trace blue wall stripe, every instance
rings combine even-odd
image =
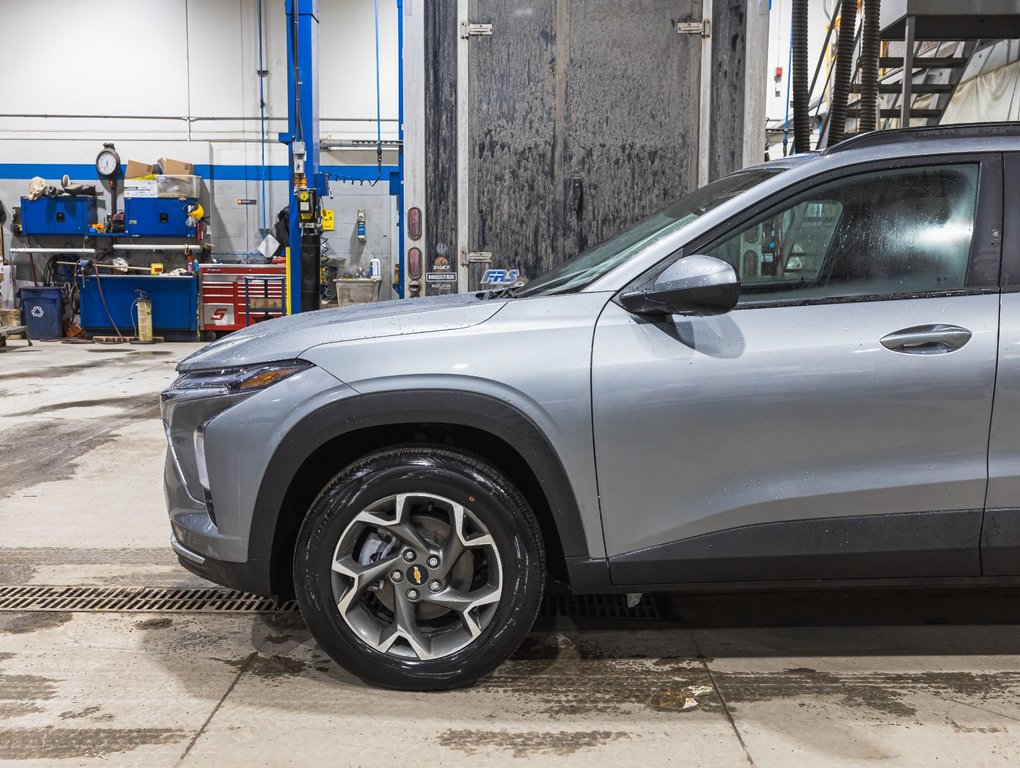
[[[0,179],[28,179],[38,175],[48,180],[57,180],[66,173],[75,181],[87,181],[96,179],[95,164],[27,163],[0,163]],[[195,173],[208,180],[237,181],[262,181],[263,169],[262,165],[206,164],[195,164]],[[345,180],[371,182],[379,178],[379,168],[374,165],[324,165],[320,168],[332,176]],[[287,181],[289,177],[289,167],[285,165],[266,166],[266,181]],[[389,181],[398,168],[392,165],[383,165],[382,170],[382,181]]]

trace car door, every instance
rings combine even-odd
[[[983,576],[1020,576],[1020,153],[1010,153],[1005,156],[1005,203],[1004,238],[1001,277],[1002,291],[1000,317],[999,354],[989,448],[989,482],[981,543]]]
[[[703,582],[980,574],[979,539],[987,480],[987,453],[997,348],[1002,162],[998,154],[903,161],[844,169],[787,191],[687,247],[652,271],[656,274],[683,254],[699,253],[730,261],[743,281],[738,308],[716,318],[677,316],[660,321],[634,316],[613,301],[600,316],[594,336],[592,377],[594,440],[605,541],[613,582],[622,586]]]

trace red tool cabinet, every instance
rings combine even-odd
[[[243,328],[256,322],[282,316],[285,312],[285,264],[200,264],[200,277],[201,330],[206,331],[229,332]]]

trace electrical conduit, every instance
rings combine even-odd
[[[861,73],[861,106],[859,124],[859,131],[864,132],[877,130],[878,102],[878,86],[880,39],[879,19],[881,11],[881,0],[865,0],[860,63]]]
[[[829,116],[830,120],[827,146],[834,146],[845,137],[847,109],[852,72],[857,16],[857,0],[841,0],[840,9],[840,21],[833,86],[832,99]]]
[[[808,0],[793,0],[791,8],[791,71],[790,76],[793,95],[794,153],[805,153],[810,151],[811,126],[809,110],[808,73]]]

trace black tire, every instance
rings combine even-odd
[[[294,556],[294,579],[296,596],[307,626],[324,651],[342,667],[368,684],[395,689],[417,691],[450,689],[469,685],[496,668],[514,652],[532,627],[543,595],[545,573],[544,550],[538,523],[524,497],[502,474],[478,458],[439,446],[401,446],[375,452],[350,465],[332,479],[313,502],[299,531]],[[426,492],[452,499],[471,499],[470,510],[491,534],[502,564],[502,592],[489,624],[467,646],[447,656],[427,660],[401,658],[382,652],[363,641],[341,616],[331,582],[333,555],[342,534],[357,515],[373,503],[396,493]]]

